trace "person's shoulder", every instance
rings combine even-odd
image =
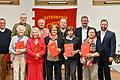
[[[79,37],[74,36],[74,39],[79,40]]]
[[[11,32],[11,30],[7,28],[5,30],[9,32]]]
[[[16,23],[15,22],[14,27],[18,27],[16,26],[20,25],[20,23]]]
[[[43,39],[46,40],[51,39],[49,38],[51,37],[47,36]]]
[[[115,32],[108,30],[106,31],[110,34],[108,35],[115,35]]]
[[[77,27],[76,30],[82,29],[82,27]]]
[[[110,33],[116,33],[110,30],[106,30]]]
[[[13,40],[18,38],[17,35],[16,35],[12,37]]]
[[[33,38],[27,38],[29,39],[26,41],[31,42],[33,41]]]
[[[48,28],[44,28],[45,31],[48,32],[49,32],[49,29]]]
[[[82,27],[78,27],[75,29],[75,33],[78,33],[81,29],[82,31]]]
[[[28,37],[26,36],[23,37],[26,39],[28,39]]]
[[[10,29],[6,28],[5,31],[6,32],[11,36],[12,31]]]
[[[28,23],[25,24],[30,27],[32,26]]]

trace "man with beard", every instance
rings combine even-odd
[[[11,36],[19,35],[18,34],[16,28],[20,25],[22,25],[26,27],[26,31],[24,33],[25,36],[30,37],[31,27],[27,22],[26,24],[27,20],[27,14],[25,13],[21,13],[20,16],[20,22],[15,24],[13,27]]]
[[[80,40],[80,44],[81,46],[82,42],[84,42],[84,41],[87,37],[87,32],[91,27],[88,26],[89,21],[87,16],[83,16],[82,15],[81,20],[82,27],[80,27],[76,28],[75,35],[77,38],[78,36]],[[79,59],[78,66],[78,70],[77,68],[78,76],[78,80],[82,80],[83,76],[82,77],[83,73],[82,68],[83,64],[79,62],[81,61]]]
[[[98,30],[97,36],[99,40],[100,38],[102,48],[102,52],[100,56],[100,60],[98,66],[98,76],[99,80],[104,80],[103,74],[103,70],[105,75],[105,80],[111,80],[110,69],[109,65],[111,65],[113,60],[114,54],[115,56],[116,46],[116,37],[114,32],[110,31],[106,28],[108,28],[108,21],[106,19],[102,19],[100,23],[101,30],[99,32]]]

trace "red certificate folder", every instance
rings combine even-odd
[[[53,42],[49,44],[48,47],[48,48],[50,52],[52,57],[54,57],[58,55],[57,47],[58,49],[58,47],[55,42]]]
[[[64,44],[64,48],[65,50],[64,55],[68,57],[71,56],[73,51],[74,51],[73,48],[73,43],[69,43],[71,44]]]
[[[40,52],[41,52],[42,49],[39,44],[36,44],[32,49],[32,51],[36,53],[36,54]]]
[[[15,45],[16,49],[24,49],[25,48],[24,43],[24,41],[20,41],[19,43],[18,41]]]
[[[82,42],[81,49],[81,55],[85,57],[89,52],[90,50],[90,44],[88,42],[84,42],[83,44]]]

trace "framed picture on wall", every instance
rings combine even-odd
[[[66,6],[77,5],[77,0],[35,0],[35,5],[48,6]]]
[[[93,0],[92,4],[94,5],[92,6],[105,6],[116,5],[120,5],[120,0]]]
[[[20,0],[0,0],[0,5],[20,5]]]

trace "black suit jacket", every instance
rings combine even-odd
[[[105,62],[107,58],[107,63],[109,63],[108,60],[109,57],[114,57],[116,49],[116,38],[115,33],[108,30],[107,31],[101,44],[102,46],[102,51],[101,56],[104,60],[105,58]],[[97,33],[98,40],[99,38],[101,41],[101,37],[99,36],[101,36],[101,32],[99,30]]]
[[[80,28],[76,28],[75,35],[77,37],[79,37],[81,45],[82,43],[82,27],[78,27]],[[93,27],[88,27],[88,30],[91,28]],[[86,32],[86,34],[87,34],[87,33]]]

